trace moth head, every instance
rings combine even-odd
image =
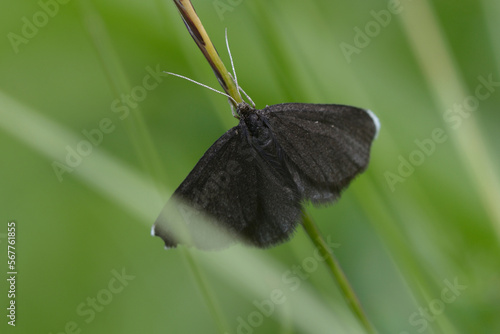
[[[243,101],[243,102],[238,103],[237,108],[237,115],[241,117],[246,117],[255,111],[255,108],[251,106],[247,103]]]

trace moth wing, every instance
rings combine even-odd
[[[159,236],[164,240],[167,247],[174,247],[179,243],[191,244],[202,249],[213,249],[222,248],[240,238],[247,242],[260,247],[266,247],[288,238],[297,223],[300,212],[299,197],[294,184],[283,184],[284,180],[267,168],[266,164],[249,144],[239,124],[227,132],[212,145],[177,189],[166,204],[153,227],[153,234]],[[286,213],[281,215],[274,210],[279,210]]]
[[[295,181],[304,197],[315,203],[322,203],[336,200],[339,196],[341,191],[360,173],[366,169],[369,161],[371,144],[377,133],[379,126],[378,119],[369,111],[354,107],[341,105],[329,105],[288,103],[269,106],[262,110],[268,121],[279,144],[286,154]]]

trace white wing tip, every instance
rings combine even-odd
[[[380,130],[381,124],[379,119],[372,111],[367,109],[368,110],[365,110],[372,119],[375,125],[376,129],[375,137],[373,138],[377,138],[378,135]]]

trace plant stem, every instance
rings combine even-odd
[[[216,50],[193,7],[190,0],[174,0],[175,5],[176,5],[187,28],[192,37],[206,58],[213,70],[220,84],[226,93],[232,97],[237,103],[243,102],[237,86],[236,85],[219,56]],[[233,101],[230,99],[231,103],[236,107]]]
[[[304,228],[309,237],[313,243],[320,252],[340,288],[348,305],[362,324],[368,333],[376,333],[375,329],[368,319],[362,308],[361,304],[335,256],[334,255],[324,240],[320,232],[315,224],[307,213],[303,212],[302,215],[302,220]]]
[[[190,34],[202,52],[212,68],[220,84],[228,95],[231,96],[230,102],[236,107],[236,103],[243,102],[237,86],[224,65],[204,28],[191,3],[190,0],[173,0]],[[183,253],[196,281],[207,304],[207,306],[221,333],[229,332],[229,328],[219,304],[204,275],[196,260],[188,249],[185,249]]]

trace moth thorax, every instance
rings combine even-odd
[[[245,118],[245,122],[252,140],[253,144],[265,149],[268,145],[272,143],[272,139],[273,139],[271,131],[259,115],[255,113],[251,113]]]

